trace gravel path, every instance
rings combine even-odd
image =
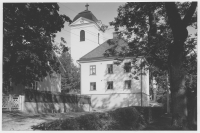
[[[30,114],[18,112],[3,112],[2,115],[2,130],[5,131],[20,131],[18,130],[25,131],[29,131],[33,130],[30,128],[34,125],[37,125],[44,122],[49,122],[58,119],[63,119],[69,117],[75,117],[89,113],[90,112],[75,112],[63,113],[51,114],[53,113],[45,114]]]

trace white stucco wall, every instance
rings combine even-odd
[[[125,73],[123,67],[125,62],[128,62],[132,60],[130,59],[126,59],[119,65],[114,65],[113,60],[105,61],[91,62],[85,63],[81,63],[81,94],[83,95],[87,95],[91,96],[91,100],[93,108],[105,108],[109,109],[117,107],[130,106],[132,105],[137,106],[141,106],[141,85],[142,87],[142,93],[143,91],[142,98],[142,106],[147,106],[149,101],[149,78],[148,71],[145,73],[147,74],[142,76],[142,83],[141,80],[141,76],[139,76],[139,80],[137,80],[131,77],[135,76],[131,73]],[[131,89],[125,89],[124,86],[124,81],[126,80],[131,80]],[[107,64],[113,64],[113,74],[107,74]],[[90,75],[90,65],[96,65],[96,75]],[[113,89],[111,90],[107,90],[107,81],[113,81]],[[96,82],[96,91],[91,91],[90,88],[90,82]],[[133,68],[132,71],[133,73]]]
[[[80,24],[73,26],[71,26],[70,34],[71,44],[71,53],[72,59],[73,59],[75,64],[77,65],[77,63],[76,61],[80,59],[83,56],[101,44],[105,41],[103,37],[103,32],[99,30],[99,28],[93,23],[87,23],[89,24],[84,24],[80,25]],[[83,30],[85,31],[85,41],[80,41],[80,31]],[[100,34],[99,41],[99,45],[98,42],[98,33]]]

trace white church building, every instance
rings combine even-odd
[[[137,79],[133,78],[133,70],[131,60],[135,57],[127,57],[118,65],[115,64],[116,58],[112,56],[108,57],[104,56],[105,51],[112,47],[108,42],[113,40],[113,39],[117,39],[118,45],[127,45],[127,43],[122,39],[113,38],[108,40],[104,40],[104,30],[103,25],[100,20],[97,19],[88,9],[88,5],[86,5],[86,10],[76,15],[71,24],[71,56],[75,63],[79,64],[81,71],[81,95],[87,95],[91,97],[91,105],[93,109],[111,109],[120,107],[135,106],[149,106],[149,73],[150,72],[146,71],[146,75],[142,75]],[[136,63],[141,63],[142,58],[138,58]],[[130,66],[128,69],[123,66]],[[76,38],[78,34],[81,38]]]
[[[89,52],[101,44],[105,41],[103,36],[105,29],[104,31],[103,26],[104,26],[101,21],[96,18],[92,13],[92,12],[88,10],[88,6],[90,5],[86,5],[87,9],[86,10],[81,12],[77,15],[75,17],[70,25],[70,31],[71,49],[71,56],[74,61],[75,65],[76,64],[78,63],[76,61]]]

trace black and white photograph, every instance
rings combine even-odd
[[[132,1],[128,2],[124,1],[51,1],[22,2],[18,1],[7,2],[5,0],[2,4],[2,68],[2,131],[41,131],[45,130],[52,131],[197,131],[197,57],[197,1]]]

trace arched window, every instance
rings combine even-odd
[[[80,32],[80,41],[85,41],[85,32],[86,31],[82,30]]]
[[[99,43],[99,36],[100,36],[98,32],[98,45]]]

